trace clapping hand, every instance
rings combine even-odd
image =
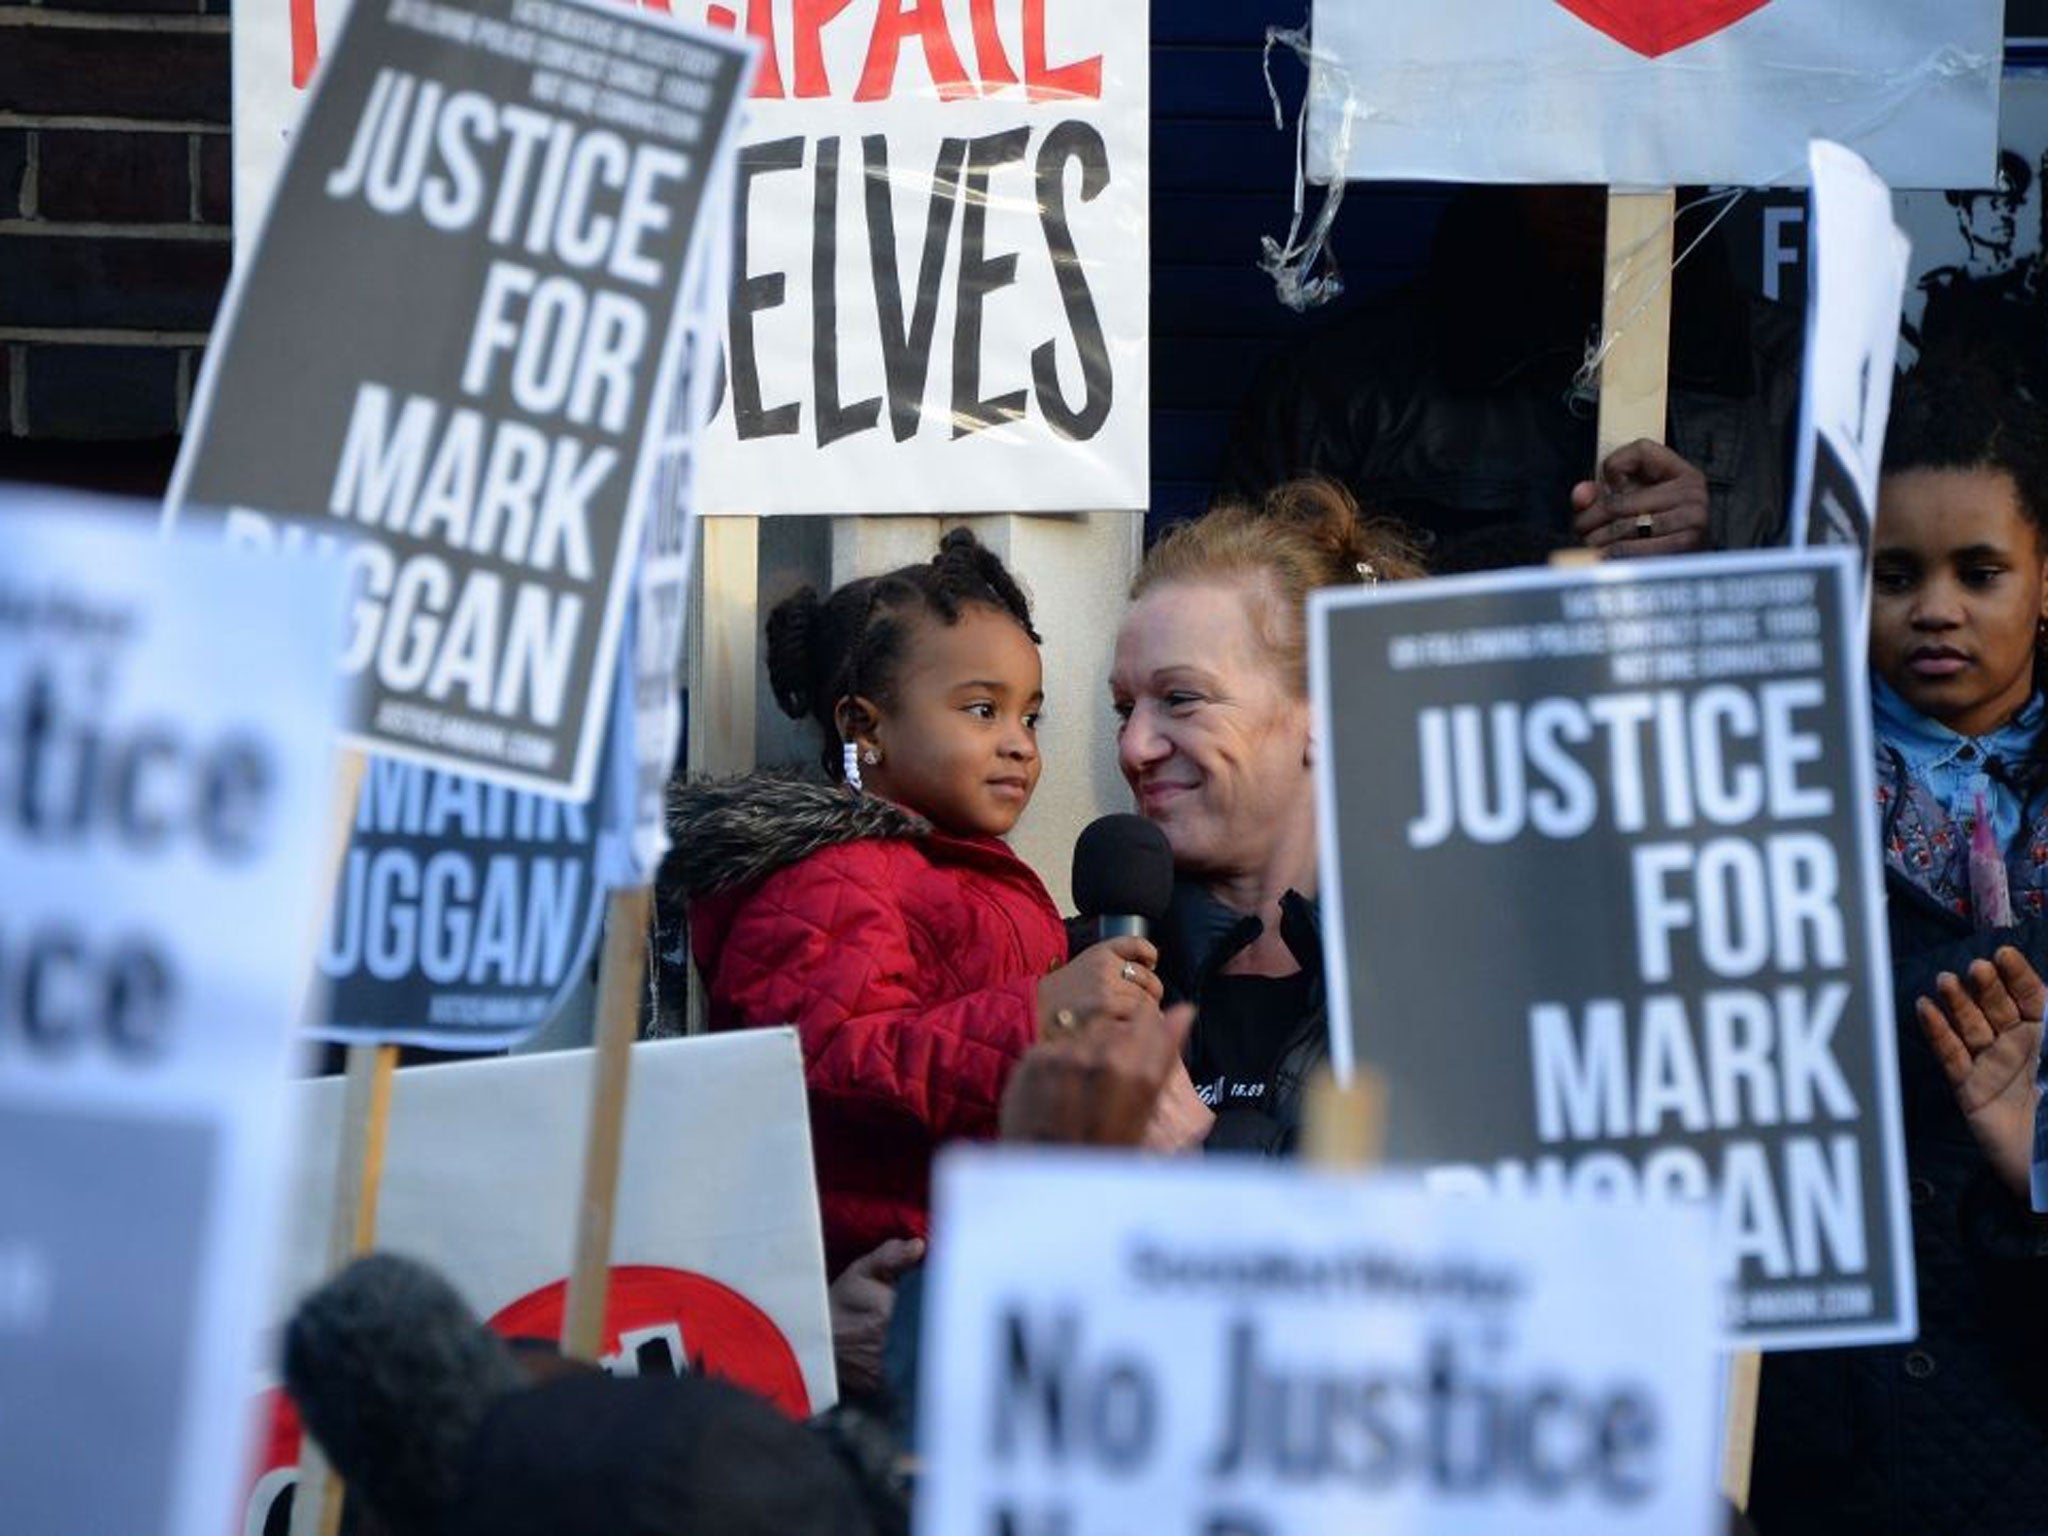
[[[2048,988],[2020,950],[2005,945],[1991,959],[1972,962],[1963,978],[1945,971],[1937,978],[1936,998],[1920,997],[1915,1005],[1919,1023],[1950,1084],[1962,1113],[1996,1172],[2024,1204],[2028,1199],[2031,1151],[2037,1097],[2036,1068],[2041,1049],[2044,1008],[2048,1010]]]

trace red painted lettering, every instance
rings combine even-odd
[[[1045,0],[1023,0],[1025,63],[1025,81],[1029,98],[1035,101],[1081,97],[1101,99],[1102,58],[1099,54],[1074,63],[1049,67],[1046,55]]]
[[[942,100],[961,99],[975,94],[949,32],[941,0],[904,0],[881,0],[875,28],[854,99],[861,102],[884,99],[892,94],[901,47],[906,36],[914,33],[923,48],[927,69]]]

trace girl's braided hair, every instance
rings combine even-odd
[[[1001,560],[967,529],[948,531],[931,561],[848,582],[821,600],[813,586],[804,586],[771,610],[766,627],[768,679],[779,706],[793,719],[811,718],[821,733],[821,760],[828,774],[838,772],[842,743],[834,713],[841,700],[859,695],[886,707],[892,703],[897,674],[916,626],[928,620],[954,625],[967,606],[989,607],[1014,619],[1035,645],[1042,639],[1032,625],[1029,601]]]

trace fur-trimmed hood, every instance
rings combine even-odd
[[[673,781],[668,792],[668,825],[673,847],[661,870],[663,887],[691,901],[750,886],[828,846],[871,838],[921,838],[934,832],[927,820],[888,799],[850,792],[846,787],[788,774],[756,773],[729,780]]]

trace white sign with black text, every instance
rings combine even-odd
[[[222,1536],[247,1448],[243,1393],[255,1357],[247,1319],[260,1309],[281,1213],[289,1043],[310,982],[339,695],[331,660],[342,627],[342,573],[307,560],[254,561],[185,540],[163,542],[139,516],[126,527],[77,503],[37,510],[9,491],[0,586],[0,1094],[0,1525],[11,1533],[118,1532],[123,1536]]]
[[[1868,554],[1899,338],[1899,313],[1911,256],[1910,242],[1894,222],[1891,191],[1855,153],[1829,141],[1816,141],[1810,148],[1811,194],[1809,296],[1801,416],[1789,525],[1792,544],[1848,544]]]
[[[1225,1159],[1166,1165],[1114,1156],[951,1152],[939,1164],[922,1364],[919,1531],[931,1536],[1301,1536],[1370,1530],[1383,1536],[1702,1536],[1720,1528],[1713,1487],[1717,1375],[1711,1245],[1704,1211],[1430,1198],[1412,1183]]]

